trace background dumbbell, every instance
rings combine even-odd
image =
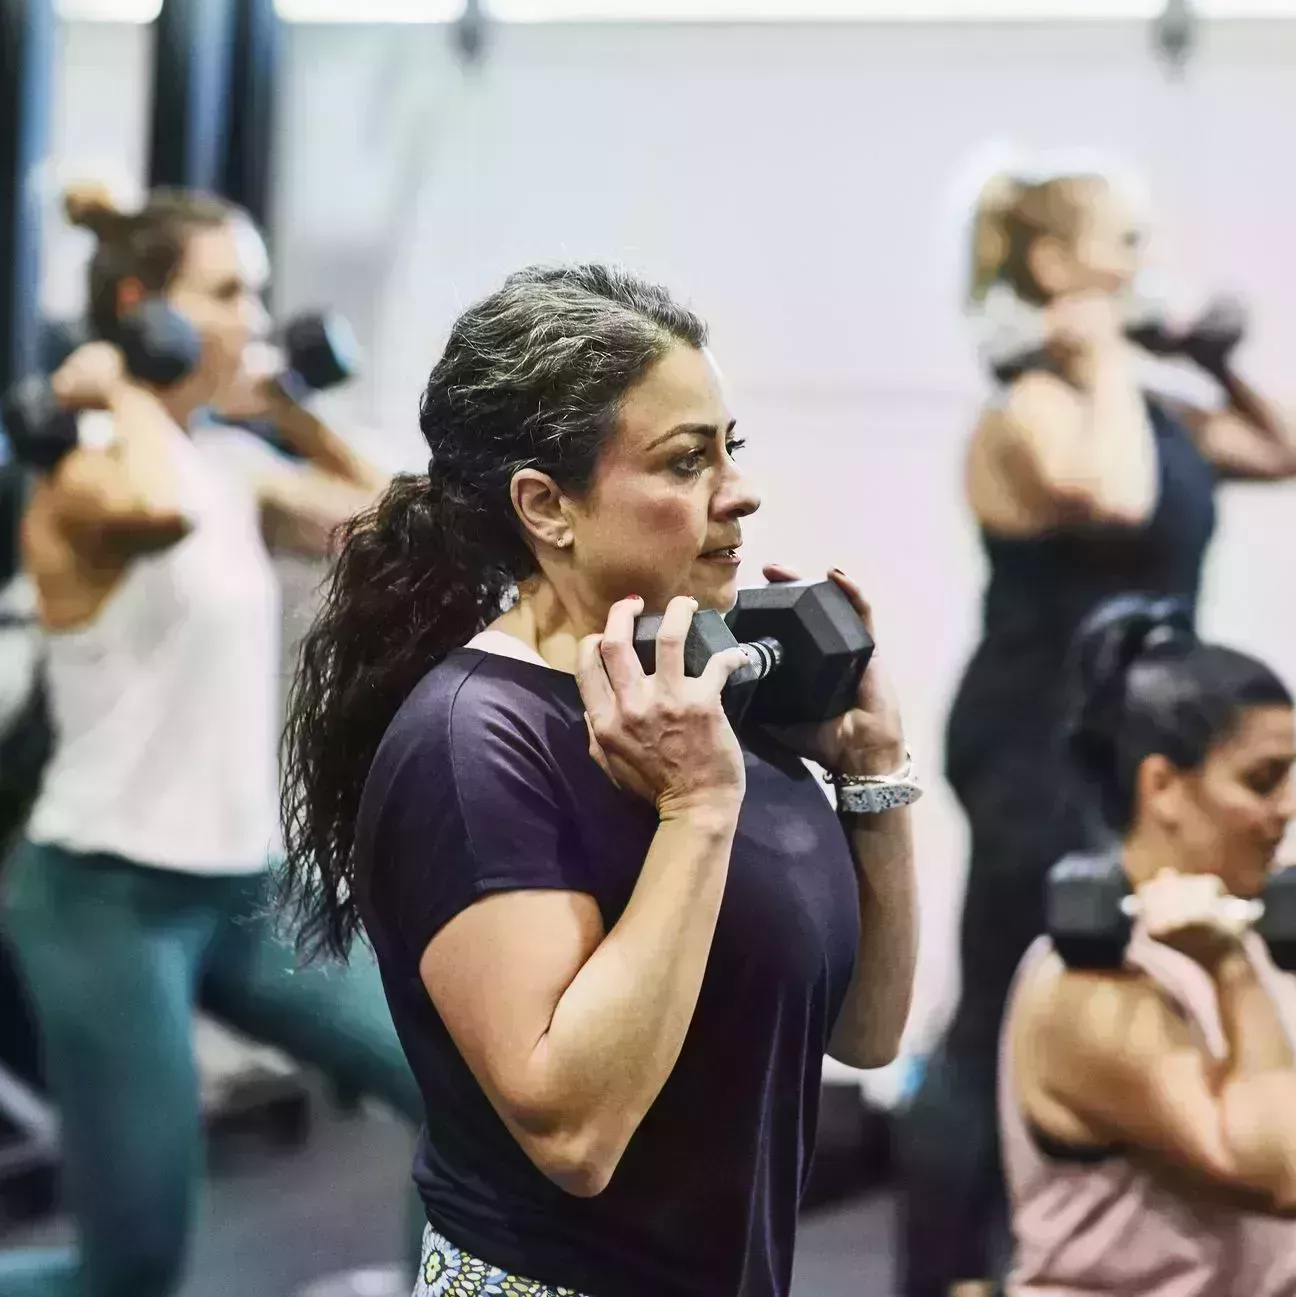
[[[1077,854],[1063,858],[1048,874],[1045,899],[1046,927],[1056,950],[1069,967],[1081,969],[1121,969],[1139,907],[1119,858],[1108,852],[1099,854]],[[1296,971],[1296,869],[1281,869],[1270,875],[1260,901],[1224,897],[1225,903],[1247,908],[1241,913],[1265,941],[1276,966],[1286,971]]]
[[[750,666],[732,674],[723,695],[725,709],[734,725],[744,722],[781,725],[821,721],[842,714],[853,705],[861,676],[873,651],[873,641],[846,595],[835,583],[796,581],[743,590],[727,619],[709,610],[695,614],[685,646],[685,671],[689,676],[701,675],[712,655],[737,645],[746,651]],[[660,617],[646,615],[635,622],[635,649],[646,670],[653,671]]]
[[[285,368],[276,380],[291,398],[299,400],[312,393],[324,391],[353,379],[359,371],[359,348],[352,328],[341,315],[330,313],[303,313],[289,321],[281,330],[280,342],[285,358]]]
[[[114,342],[120,348],[127,371],[138,380],[160,388],[172,387],[191,373],[201,359],[201,336],[183,316],[158,299],[150,299],[121,319]],[[21,379],[0,398],[0,418],[13,460],[41,472],[50,472],[79,442],[78,413],[63,407],[55,397],[50,376],[38,374]]]

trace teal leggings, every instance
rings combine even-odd
[[[268,916],[265,876],[198,876],[22,843],[6,868],[4,928],[24,976],[40,1029],[49,1083],[63,1122],[65,1199],[78,1227],[80,1246],[75,1255],[0,1254],[0,1292],[5,1297],[166,1297],[178,1290],[204,1167],[199,1085],[191,1037],[196,1003],[248,1036],[276,1046],[353,1090],[385,1101],[417,1123],[424,1117],[421,1099],[392,1024],[373,960],[357,955],[351,966],[296,967],[293,953],[276,936]],[[414,1263],[425,1217],[415,1208],[410,1260]]]

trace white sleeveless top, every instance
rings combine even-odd
[[[46,636],[48,686],[57,744],[27,829],[28,839],[80,852],[116,854],[143,865],[207,874],[260,872],[277,842],[277,756],[279,648],[281,624],[278,584],[261,532],[260,508],[251,486],[230,461],[230,433],[195,442],[176,428],[174,452],[183,509],[195,525],[188,537],[165,551],[134,560],[92,623]]]

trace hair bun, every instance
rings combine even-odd
[[[97,182],[81,182],[68,187],[64,193],[63,204],[66,217],[72,225],[88,229],[101,239],[111,234],[124,219],[124,214],[117,205],[107,185]]]

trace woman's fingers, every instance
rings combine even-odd
[[[615,602],[609,612],[606,629],[601,639],[600,652],[608,680],[616,694],[625,693],[643,679],[645,674],[634,648],[634,626],[636,617],[643,611],[643,601],[635,595]]]
[[[844,591],[871,636],[873,635],[873,616],[871,605],[856,583],[837,567],[829,571],[828,577]]]
[[[586,719],[591,728],[591,735],[611,723],[616,713],[616,696],[606,669],[601,649],[602,636],[592,635],[582,640],[578,647],[577,683],[586,711]]]

